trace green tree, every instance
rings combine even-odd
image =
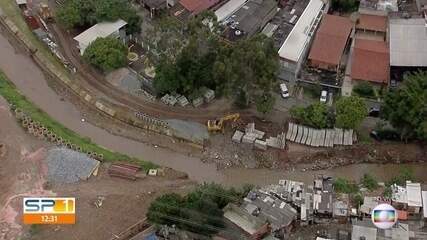
[[[317,128],[326,128],[328,124],[328,107],[323,103],[314,103],[305,108],[296,106],[291,108],[290,113],[293,118],[305,125],[308,125]]]
[[[166,194],[159,197],[152,202],[148,210],[147,217],[150,222],[160,224],[166,224],[170,225],[175,224],[177,225],[180,224],[179,218],[182,214],[181,215],[181,210],[184,204],[184,201],[180,195],[174,193],[170,194]],[[178,217],[176,218],[170,218],[172,217]]]
[[[366,116],[367,115],[367,111],[365,103],[361,98],[354,96],[348,97],[341,97],[336,103],[336,126],[340,128],[350,129],[354,129],[358,127]]]
[[[127,61],[127,50],[126,46],[122,44],[119,40],[112,38],[98,38],[93,42],[86,48],[84,52],[83,57],[87,62],[104,71],[109,71],[125,66]]]
[[[419,71],[405,76],[402,84],[397,90],[391,91],[387,94],[384,100],[383,113],[384,117],[396,128],[404,139],[415,138],[423,140],[427,140],[427,72],[423,72]]]
[[[152,223],[171,225],[174,224],[179,228],[206,235],[210,235],[215,233],[224,228],[223,213],[221,209],[231,202],[237,202],[248,193],[248,188],[244,187],[239,192],[232,188],[228,189],[224,188],[220,185],[212,183],[206,183],[198,186],[184,197],[182,197],[176,194],[166,194],[154,200],[149,207],[147,215],[148,220]]]
[[[332,0],[331,4],[331,8],[336,11],[350,12],[353,11],[357,10],[358,5],[358,1],[354,0]]]
[[[366,188],[371,191],[377,189],[378,187],[378,183],[374,177],[368,174],[364,174],[361,180],[361,182],[362,186]]]
[[[139,16],[129,3],[128,1],[124,0],[69,0],[65,2],[64,6],[58,9],[57,16],[58,21],[66,27],[68,28],[79,27],[86,27],[104,21],[114,21],[120,18],[124,20],[128,23],[127,30],[128,33],[136,33],[140,32],[141,19]]]
[[[271,111],[273,108],[275,100],[274,96],[272,95],[268,92],[264,93],[256,99],[256,110],[264,115]]]
[[[371,84],[366,82],[362,82],[358,84],[353,88],[353,92],[354,92],[360,96],[365,97],[373,97],[375,96],[375,92]]]

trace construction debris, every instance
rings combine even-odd
[[[168,94],[164,95],[161,99],[161,100],[164,104],[174,106],[177,102],[177,98],[171,95]]]
[[[289,122],[288,131],[286,135],[286,139],[290,141],[306,145],[317,147],[332,147],[335,145],[352,145],[354,140],[353,133],[353,129],[345,130],[339,128],[331,129],[317,129],[311,128],[293,123]]]
[[[238,143],[240,143],[242,140],[244,133],[242,131],[236,130],[232,137],[232,141]]]
[[[178,104],[182,107],[184,107],[190,104],[188,100],[185,96],[181,95],[183,96],[179,96],[177,99]]]
[[[105,197],[103,196],[98,196],[97,200],[94,202],[94,205],[98,208],[100,208],[102,206],[103,202],[105,199]]]
[[[85,154],[65,148],[54,148],[49,150],[46,158],[48,167],[48,178],[49,182],[56,183],[72,183],[76,182],[80,180],[87,180],[96,170],[99,166],[100,162],[96,160],[89,157]]]
[[[203,103],[203,98],[199,97],[194,99],[193,99],[192,103],[195,108],[196,108],[202,105]]]
[[[113,177],[117,177],[131,180],[135,180],[139,177],[142,177],[142,175],[137,173],[141,170],[141,167],[137,165],[126,163],[115,163],[110,166],[108,170],[108,174]]]
[[[259,149],[263,150],[267,150],[267,143],[264,141],[257,139],[256,139],[254,143],[254,146]]]
[[[203,97],[206,103],[208,103],[212,101],[215,97],[215,93],[214,91],[210,89],[205,89],[207,90],[203,93]]]

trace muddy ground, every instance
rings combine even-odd
[[[186,193],[194,184],[189,180],[176,178],[181,175],[169,169],[165,177],[149,177],[135,181],[131,181],[109,177],[106,171],[106,166],[102,165],[98,176],[76,184],[55,185],[46,181],[47,166],[44,161],[47,150],[52,146],[25,133],[16,122],[14,118],[10,113],[4,100],[0,97],[0,143],[3,147],[0,156],[0,207],[0,239],[5,240],[25,239],[41,239],[46,240],[69,239],[109,239],[143,218],[151,201],[158,196],[167,192]],[[65,196],[77,198],[77,224],[72,226],[26,226],[22,224],[22,200],[23,196]],[[94,203],[100,196],[105,198],[101,207],[97,208]]]

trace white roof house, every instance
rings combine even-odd
[[[427,191],[422,191],[422,195],[423,207],[423,217],[426,218],[427,218]]]
[[[218,22],[221,22],[230,16],[244,5],[248,0],[229,0],[227,3],[222,6],[217,10],[215,12],[216,17]]]
[[[406,184],[407,198],[408,206],[418,207],[422,207],[421,187],[420,183],[415,183],[407,182]]]
[[[421,18],[416,18],[412,19],[389,19],[390,27],[390,66],[399,66],[420,67],[427,66],[427,28],[425,19]]]
[[[74,38],[79,44],[80,53],[83,54],[85,49],[89,46],[89,44],[96,40],[98,38],[103,38],[112,36],[116,34],[118,35],[119,30],[127,24],[124,20],[120,19],[114,22],[104,22],[96,24],[75,37]]]
[[[324,6],[324,2],[321,0],[311,0],[307,6],[285,41],[281,47],[278,52],[281,58],[295,62],[299,62],[305,49],[308,47],[309,41],[315,30],[314,27],[319,23],[315,21],[318,17]]]

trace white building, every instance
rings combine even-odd
[[[248,0],[230,0],[222,6],[217,10],[216,9],[215,14],[219,23],[223,21],[229,17],[235,12],[243,6]]]
[[[310,0],[310,1],[294,27],[279,50],[278,53],[280,57],[282,70],[285,80],[291,81],[295,81],[308,52],[312,39],[322,17],[324,11],[327,11],[325,2],[321,0]]]
[[[87,47],[94,41],[98,38],[113,37],[119,39],[119,38],[123,40],[123,43],[125,43],[125,39],[126,33],[125,35],[124,27],[128,24],[124,20],[120,19],[114,22],[105,22],[99,23],[91,27],[80,34],[73,39],[77,41],[81,56]]]

